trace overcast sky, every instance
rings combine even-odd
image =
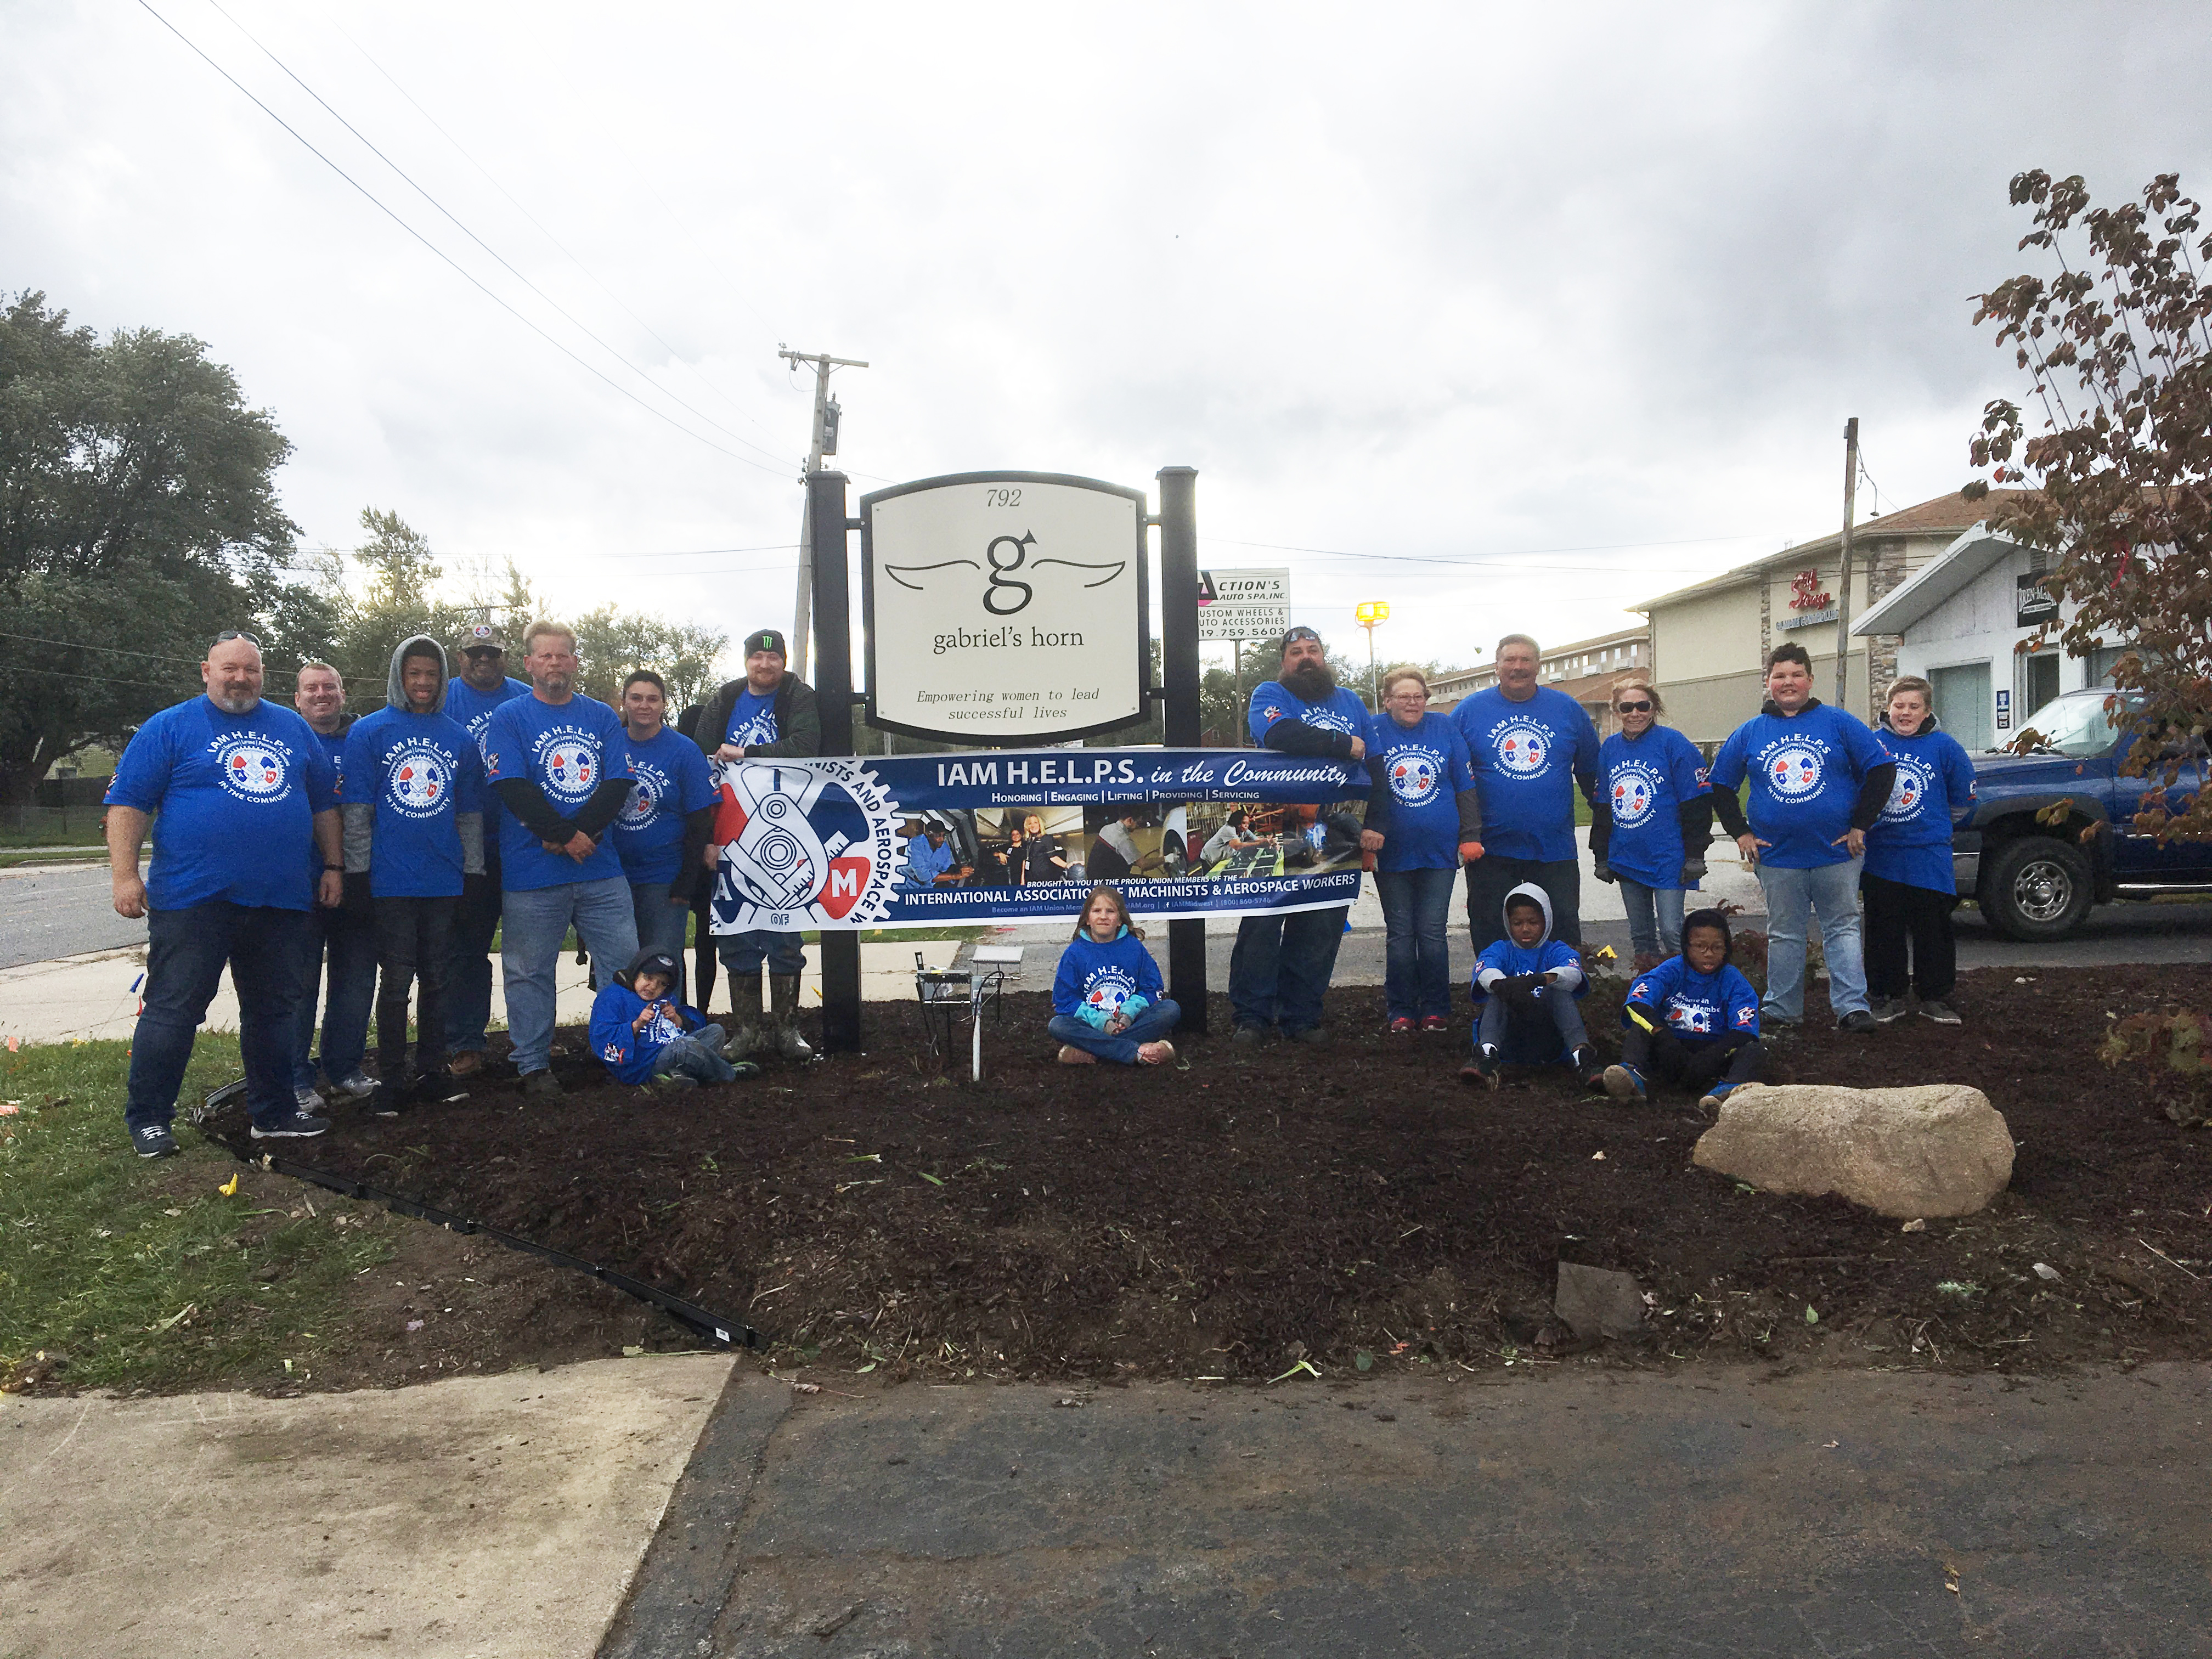
[[[788,623],[810,391],[775,359],[778,343],[870,362],[836,377],[855,487],[986,467],[1059,471],[1146,485],[1162,465],[1198,466],[1202,557],[1214,567],[1290,565],[1297,616],[1361,656],[1352,605],[1389,600],[1380,655],[1474,662],[1509,628],[1563,641],[1628,624],[1623,606],[1839,524],[1843,420],[1856,414],[1883,510],[1955,489],[1982,403],[2025,390],[1966,299],[2027,264],[2006,181],[2039,165],[2117,199],[2163,170],[2212,190],[2212,33],[2200,4],[1066,8],[274,4],[273,0],[0,0],[0,289],[34,289],[100,330],[145,325],[200,337],[295,444],[282,490],[308,543],[350,545],[364,504],[396,509],[453,568],[514,556],[564,611],[614,599],[741,629]],[[445,263],[194,54],[163,17],[453,264]],[[310,88],[447,210],[434,207],[298,84]],[[589,367],[508,314],[455,264]]]

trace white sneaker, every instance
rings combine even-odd
[[[348,1099],[356,1101],[365,1099],[375,1092],[378,1084],[358,1068],[343,1079],[335,1082],[332,1085],[334,1091]]]

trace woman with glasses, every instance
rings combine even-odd
[[[1381,682],[1382,711],[1370,717],[1365,757],[1373,780],[1360,846],[1371,859],[1386,922],[1386,993],[1388,1030],[1394,1034],[1448,1030],[1451,981],[1446,937],[1455,875],[1462,861],[1480,858],[1480,810],[1465,741],[1450,720],[1425,712],[1430,693],[1424,675],[1415,668],[1389,670]]]
[[[1686,890],[1695,890],[1706,872],[1703,854],[1710,836],[1712,797],[1703,757],[1679,732],[1658,724],[1664,703],[1649,682],[1632,680],[1615,685],[1611,703],[1620,729],[1601,744],[1598,768],[1600,791],[1593,810],[1590,844],[1595,878],[1620,885],[1629,924],[1636,972],[1644,972],[1680,951]]]

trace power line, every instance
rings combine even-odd
[[[629,400],[687,436],[732,459],[781,477],[783,471],[726,448],[641,399],[545,331],[428,239],[298,131],[215,60],[146,0],[137,3],[205,63],[368,201],[489,299],[578,365]]]
[[[768,428],[740,406],[739,402],[686,358],[556,236],[372,55],[336,19],[325,13],[326,21],[425,120],[543,235],[665,350],[740,416],[765,432]]]
[[[742,437],[669,391],[553,299],[417,182],[223,8],[219,0],[206,2],[295,84],[428,204],[577,330],[666,398],[735,441],[773,459],[775,453]]]

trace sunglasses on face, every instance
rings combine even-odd
[[[1654,706],[1650,701],[1622,702],[1616,706],[1618,712],[1623,713],[1638,712],[1652,712]]]

